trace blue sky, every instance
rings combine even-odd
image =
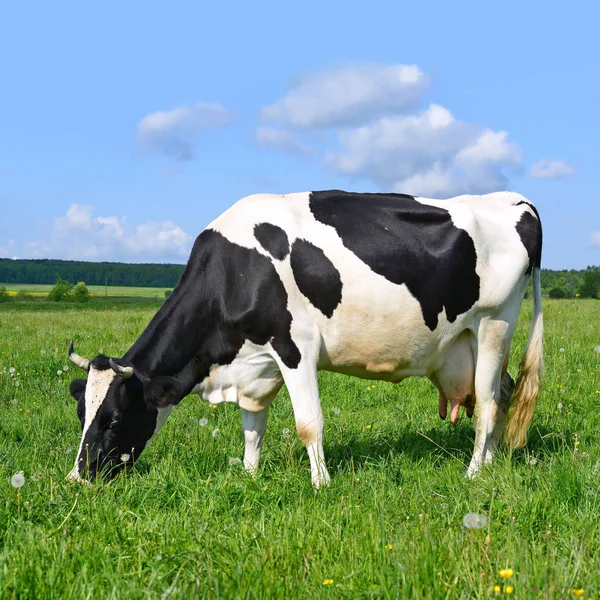
[[[337,188],[359,191],[403,191],[433,197],[508,189],[522,193],[537,205],[545,227],[544,267],[577,268],[600,263],[599,151],[600,61],[596,32],[600,9],[595,3],[504,2],[495,4],[478,2],[300,2],[207,3],[174,1],[167,3],[145,2],[59,3],[4,3],[0,9],[0,256],[37,257],[145,262],[185,262],[193,239],[208,223],[238,199],[254,192],[287,192]]]

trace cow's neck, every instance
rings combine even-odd
[[[203,308],[206,304],[202,288],[202,275],[195,260],[190,260],[179,283],[160,308],[143,332],[123,358],[125,362],[130,364],[149,377],[168,376],[178,378],[187,394],[197,382],[200,375],[198,357],[202,355],[202,342],[210,337],[212,319]]]

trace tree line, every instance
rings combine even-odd
[[[85,281],[87,285],[102,285],[140,287],[174,287],[185,269],[183,264],[142,264],[72,261],[45,259],[0,259],[0,284],[54,284],[60,279],[75,284]],[[542,269],[541,275],[542,287],[544,295],[555,298],[585,297],[598,298],[600,294],[600,266],[590,266],[583,270],[558,270]]]
[[[100,285],[142,287],[174,287],[184,270],[184,265],[176,264],[139,264],[73,261],[46,259],[0,259],[0,283],[7,284],[55,284],[58,278],[75,284],[84,281],[88,285]]]

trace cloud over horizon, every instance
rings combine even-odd
[[[64,216],[56,217],[49,222],[41,223],[41,230],[37,240],[28,242],[23,245],[21,254],[23,258],[44,258],[48,257],[73,260],[132,262],[183,262],[188,258],[193,240],[192,236],[172,221],[148,221],[134,225],[129,223],[127,217],[107,216],[94,216],[95,208],[89,205],[72,204]]]

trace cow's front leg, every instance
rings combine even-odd
[[[310,462],[312,482],[316,488],[330,484],[330,476],[326,468],[323,447],[323,430],[324,424],[318,388],[316,362],[311,364],[304,357],[297,369],[282,369],[282,373],[293,407],[296,424],[297,433],[307,449]]]
[[[257,473],[259,462],[262,443],[267,424],[269,406],[259,411],[250,411],[242,408],[242,428],[245,441],[244,464],[246,471],[253,475]]]

